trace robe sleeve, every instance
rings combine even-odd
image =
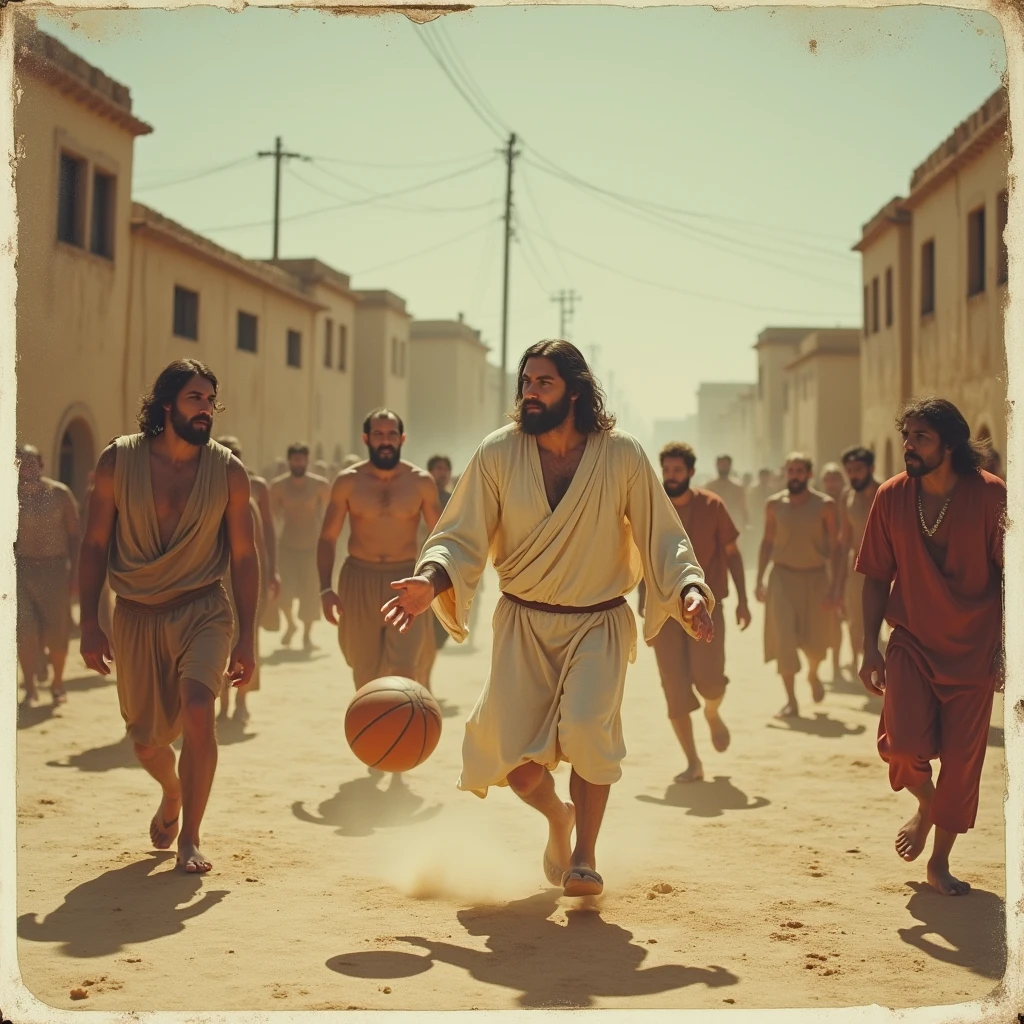
[[[627,485],[626,514],[634,542],[638,550],[647,591],[644,621],[644,639],[649,642],[655,638],[668,618],[673,618],[692,636],[696,636],[689,625],[683,622],[681,595],[686,586],[696,585],[704,595],[709,612],[715,607],[715,598],[705,581],[703,570],[697,562],[689,539],[671,502],[642,449],[637,446],[637,459]]]
[[[427,540],[417,562],[415,571],[418,575],[429,561],[445,569],[453,587],[436,597],[431,606],[442,625],[457,643],[462,643],[468,635],[469,610],[489,555],[491,545],[499,523],[500,505],[498,488],[484,448],[475,453],[448,500],[433,533]]]
[[[890,585],[895,578],[897,566],[889,528],[889,520],[891,512],[891,503],[888,499],[890,492],[879,492],[876,496],[869,513],[859,551],[854,568],[860,574]]]

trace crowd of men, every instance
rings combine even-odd
[[[792,452],[779,473],[736,482],[728,454],[716,459],[716,478],[696,488],[696,453],[682,440],[660,450],[660,480],[636,439],[619,430],[583,354],[567,341],[533,345],[521,358],[513,422],[484,440],[458,482],[449,458],[437,454],[424,470],[402,459],[406,428],[399,413],[377,408],[362,423],[366,459],[351,455],[333,472],[295,442],[269,482],[246,467],[237,437],[212,437],[220,387],[212,369],[191,358],[170,363],[141,402],[139,432],[115,438],[99,457],[81,512],[67,486],[45,476],[41,453],[27,444],[18,449],[20,518],[17,539],[18,656],[29,704],[52,666],[51,698],[62,704],[74,595],[79,592],[82,657],[89,668],[106,676],[116,653],[119,705],[138,760],[163,789],[149,834],[157,849],[177,844],[181,870],[205,873],[212,865],[199,848],[199,829],[216,768],[215,701],[225,717],[233,689],[236,720],[249,719],[248,696],[259,687],[259,624],[290,646],[302,625],[302,648],[313,650],[312,628],[322,614],[333,627],[356,688],[384,675],[403,675],[429,687],[436,654],[449,635],[460,643],[471,633],[483,571],[491,560],[501,581],[489,678],[467,723],[459,788],[483,796],[491,786],[506,786],[549,820],[543,874],[570,897],[601,893],[595,849],[610,785],[619,779],[625,750],[619,713],[627,664],[635,657],[635,629],[625,596],[638,585],[645,640],[654,649],[671,723],[687,763],[675,781],[696,784],[705,777],[690,717],[702,707],[713,748],[721,753],[731,742],[721,711],[727,688],[724,602],[733,583],[737,627],[752,623],[745,556],[754,572],[754,599],[764,604],[764,661],[775,665],[787,697],[776,718],[798,718],[801,654],[812,701],[826,696],[818,670],[830,653],[838,675],[844,624],[864,688],[885,697],[877,741],[894,790],[908,789],[919,808],[896,837],[898,855],[913,861],[936,829],[927,880],[941,892],[959,896],[969,888],[948,870],[953,840],[973,826],[992,699],[1003,673],[1001,592],[1005,489],[990,448],[973,438],[959,410],[941,398],[911,402],[897,416],[907,472],[879,483],[871,450],[857,445],[817,470],[808,456]],[[550,770],[562,759],[572,764],[569,804],[558,799]],[[939,757],[943,767],[934,785],[930,761]],[[184,735],[180,764],[170,744]],[[882,654],[882,620],[892,629]]]

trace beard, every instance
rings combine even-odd
[[[188,444],[200,447],[204,445],[209,441],[212,430],[212,417],[195,417],[190,420],[181,414],[177,408],[172,408],[171,413],[171,425],[174,432],[177,436]]]
[[[530,407],[520,404],[517,414],[517,421],[523,433],[534,436],[542,435],[551,431],[562,425],[568,417],[572,409],[571,397],[567,390],[562,399],[550,406],[544,406],[542,411],[532,406],[543,406],[538,400],[530,400]]]
[[[859,481],[851,481],[851,486],[853,490],[859,493],[866,489],[872,482],[873,478],[870,475]]]
[[[789,480],[786,485],[788,492],[792,495],[796,495],[802,493],[808,488],[808,481],[793,480]]]
[[[680,496],[686,492],[690,487],[690,479],[683,481],[664,481],[663,485],[665,491],[670,498],[675,498]]]
[[[906,472],[910,478],[920,478],[929,474],[937,469],[942,463],[942,459],[930,464],[919,456],[907,455],[905,457]]]
[[[290,466],[289,468],[292,476],[296,478],[300,478],[306,475],[307,471],[307,467],[303,466]]]
[[[390,470],[395,468],[399,464],[401,457],[401,446],[395,447],[384,445],[375,449],[368,446],[368,454],[369,460],[374,467],[383,470]]]

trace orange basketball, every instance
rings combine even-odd
[[[359,689],[348,706],[345,719],[346,738],[355,756],[369,767],[392,773],[406,772],[424,762],[436,748],[441,732],[441,712],[437,703],[426,688],[410,679],[398,676],[389,676],[372,681]]]

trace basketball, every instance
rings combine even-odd
[[[345,733],[349,746],[357,758],[369,767],[392,773],[406,772],[423,763],[436,748],[441,732],[441,712],[437,703],[426,688],[410,679],[398,676],[389,676],[372,681],[359,689],[349,704],[345,719]]]

